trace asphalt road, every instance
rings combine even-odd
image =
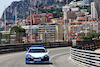
[[[19,52],[7,54],[1,54],[0,57],[0,67],[80,67],[69,60],[70,54],[70,47],[62,47],[60,48],[50,48],[46,50],[50,51],[50,55],[49,53],[50,57],[50,63],[48,64],[25,64],[25,53],[23,52]]]

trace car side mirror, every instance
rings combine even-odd
[[[28,51],[28,48],[26,48],[26,51]]]
[[[24,51],[24,53],[27,53],[29,51]]]
[[[50,53],[50,51],[47,51],[47,53]]]

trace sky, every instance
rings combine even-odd
[[[2,15],[5,8],[9,6],[13,1],[21,1],[19,0],[0,0],[0,19]],[[4,8],[4,6],[5,6],[5,7]]]

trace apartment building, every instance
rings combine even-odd
[[[62,25],[40,25],[38,28],[38,32],[39,40],[43,42],[48,42],[59,41],[63,41],[63,32]]]
[[[98,33],[98,22],[96,21],[89,21],[85,22],[86,21],[82,22],[70,22],[71,30],[71,32],[77,33],[79,36],[84,36],[86,32],[87,34],[93,32],[94,33]]]
[[[96,3],[94,2],[93,2],[91,4],[91,18],[94,19],[98,19],[98,15],[95,5],[96,7]]]
[[[86,5],[90,5],[92,1],[93,3],[93,0],[83,0],[84,4]]]
[[[33,14],[32,17],[32,24],[35,25],[47,23],[50,23],[51,21],[52,18],[53,20],[53,13],[35,13],[37,14]],[[30,22],[30,16],[28,16],[26,21],[26,25],[30,25],[31,20]]]

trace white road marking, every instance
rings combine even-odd
[[[47,50],[51,51],[63,49],[71,48],[69,47],[59,47],[61,48],[56,48],[50,49],[52,48],[48,49]]]
[[[66,52],[58,54],[57,54],[51,57],[50,60],[55,57],[60,55],[69,53],[70,52]],[[55,67],[51,64],[50,65],[51,67]]]

